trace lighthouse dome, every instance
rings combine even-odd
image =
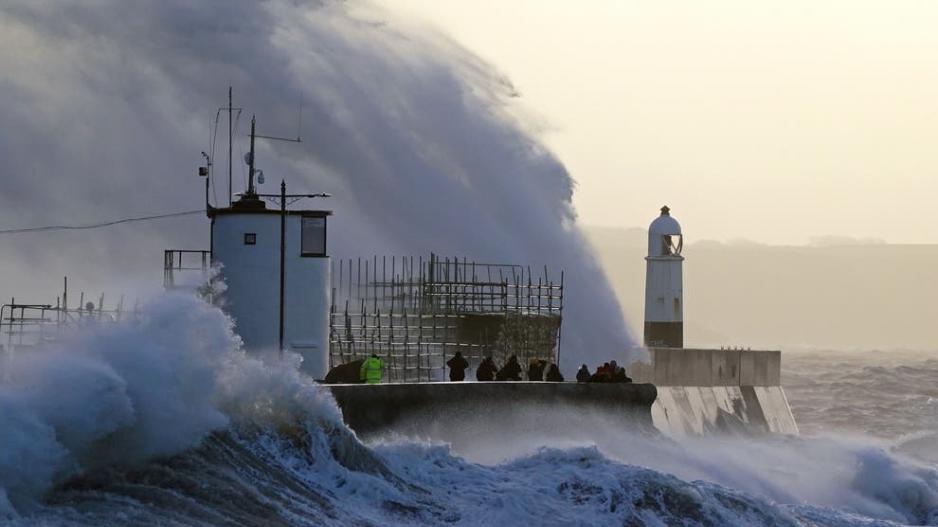
[[[648,232],[649,239],[648,252],[648,257],[680,257],[682,246],[682,237],[680,224],[671,216],[669,207],[663,206],[659,217],[650,224]]]
[[[654,235],[658,236],[665,235],[681,235],[681,228],[679,222],[671,216],[669,207],[665,206],[662,207],[660,216],[653,221],[649,227],[649,235]]]

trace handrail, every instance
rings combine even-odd
[[[177,287],[176,282],[176,276],[177,272],[188,271],[199,271],[206,274],[211,266],[212,254],[210,250],[190,250],[168,249],[164,251],[164,289],[173,289]],[[197,255],[194,263],[186,264],[194,259],[190,255]]]

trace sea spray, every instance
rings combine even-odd
[[[515,426],[510,433],[486,410],[436,418],[432,427],[434,439],[452,445],[454,454],[473,462],[489,465],[512,464],[536,455],[545,448],[563,451],[582,448],[594,448],[610,460],[672,475],[684,481],[706,481],[788,506],[804,504],[905,524],[933,524],[938,522],[938,469],[894,450],[888,442],[860,435],[825,435],[805,438],[754,434],[672,438],[637,432],[633,424],[617,415],[571,407],[513,404],[512,413],[528,432],[520,433]],[[397,448],[408,440],[389,432],[386,439],[378,439],[378,450],[384,452],[384,444]]]
[[[568,375],[582,362],[599,363],[615,358],[624,364],[632,344],[617,301],[577,224],[572,199],[575,182],[559,159],[542,142],[515,89],[497,70],[443,35],[410,24],[366,2],[255,0],[192,2],[134,0],[40,2],[11,0],[0,5],[5,31],[0,33],[0,66],[6,74],[0,116],[5,124],[0,147],[8,175],[0,201],[0,220],[8,225],[70,223],[202,207],[204,187],[194,175],[201,149],[214,153],[212,203],[228,206],[226,137],[219,135],[214,152],[208,139],[230,84],[234,86],[235,105],[246,109],[235,116],[234,192],[244,190],[245,123],[256,114],[261,134],[302,137],[302,143],[257,141],[257,162],[272,183],[285,179],[292,192],[330,192],[334,197],[317,205],[336,211],[330,219],[329,251],[333,256],[437,255],[565,270],[564,326],[561,359]],[[154,251],[166,247],[205,247],[209,240],[205,217],[194,217],[84,232],[80,237],[59,233],[1,239],[5,273],[0,274],[0,290],[18,298],[48,290],[48,277],[67,274],[88,289],[113,291],[116,281],[136,285],[153,282]],[[91,206],[107,195],[108,207]]]
[[[175,454],[197,446],[210,432],[225,428],[233,418],[266,425],[302,422],[315,418],[325,422],[342,423],[333,401],[296,369],[297,357],[247,355],[242,349],[228,317],[219,309],[190,294],[164,294],[145,305],[136,316],[121,322],[86,325],[54,342],[4,355],[0,359],[0,408],[4,417],[0,432],[0,485],[12,506],[28,509],[51,485],[85,470],[117,464],[132,464],[155,457]]]

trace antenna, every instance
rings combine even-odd
[[[232,125],[232,87],[229,85],[228,98],[228,113],[229,121],[228,126],[229,130],[228,169],[228,194],[229,208],[232,204],[232,159],[233,143],[232,132],[233,134]]]
[[[282,137],[274,136],[270,136],[257,134],[256,137],[271,140],[290,142],[302,143],[301,135],[302,119],[302,105],[301,105],[298,112],[297,135],[295,139],[291,138]]]
[[[300,137],[294,138],[296,139],[271,136],[269,136],[258,134],[255,137],[263,139],[281,141],[290,142],[301,143],[302,141]]]
[[[250,151],[248,160],[249,168],[249,172],[248,187],[246,195],[251,197],[255,197],[254,178],[254,164],[255,150],[254,146],[255,142],[255,131],[256,121],[255,116],[252,116],[250,142]]]

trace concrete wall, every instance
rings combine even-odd
[[[626,369],[635,382],[653,383],[657,386],[780,386],[781,351],[666,348],[652,348],[648,350],[651,358],[651,363],[635,363]]]
[[[515,382],[474,383],[437,383],[329,386],[351,428],[364,436],[393,430],[404,433],[415,432],[433,437],[443,437],[454,443],[471,441],[470,436],[492,429],[524,433],[552,418],[551,426],[589,430],[590,422],[586,419],[595,411],[621,416],[622,425],[644,430],[653,427],[670,436],[695,436],[719,433],[765,433],[798,435],[798,429],[780,382],[780,351],[759,351],[656,348],[651,350],[653,363],[632,365],[628,372],[637,383],[543,383]]]
[[[662,432],[673,437],[711,435],[717,433],[739,433],[743,434],[764,433],[798,435],[798,429],[783,389],[779,386],[744,387],[728,386],[658,386],[658,396],[651,409],[654,426]]]
[[[653,422],[660,431],[673,436],[705,435],[717,432],[761,432],[798,435],[798,429],[783,390],[780,385],[781,351],[662,348],[653,348],[649,350],[651,363],[634,363],[627,371],[636,382],[654,383],[658,388],[658,396],[652,407]]]
[[[547,418],[554,419],[552,425],[569,428],[588,427],[589,423],[581,424],[578,420],[601,410],[603,420],[618,414],[622,426],[647,431],[653,429],[651,408],[656,396],[656,388],[650,384],[618,383],[476,382],[442,383],[410,383],[367,385],[327,385],[342,410],[344,420],[361,437],[393,431],[401,433],[413,432],[439,437],[456,430],[472,433],[497,428],[503,431],[526,433],[535,425],[543,424]]]

